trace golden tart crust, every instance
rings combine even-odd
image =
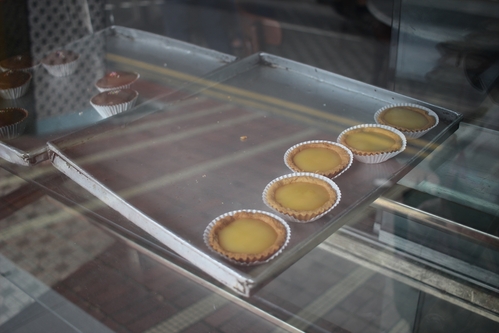
[[[286,243],[288,236],[287,230],[283,223],[269,215],[260,212],[238,211],[233,214],[229,214],[216,221],[209,232],[206,239],[208,244],[213,250],[226,257],[239,263],[250,264],[264,261],[270,258],[282,248]],[[264,250],[256,254],[233,252],[226,250],[221,244],[219,235],[222,230],[237,221],[242,219],[254,219],[265,223],[275,231],[276,237],[273,243]]]
[[[324,180],[310,175],[295,175],[287,177],[283,177],[270,183],[266,189],[265,198],[267,204],[280,213],[291,217],[299,221],[306,222],[313,220],[316,217],[324,213],[334,206],[339,198],[337,193],[331,185]],[[327,194],[327,198],[323,204],[316,208],[308,210],[298,210],[290,207],[286,207],[277,200],[276,195],[279,189],[291,184],[295,184],[297,183],[301,183],[317,185],[321,187]]]
[[[329,178],[334,178],[345,170],[351,165],[352,159],[351,153],[346,148],[334,143],[326,141],[309,141],[292,147],[285,153],[285,163],[290,169],[296,172],[313,172]],[[332,161],[327,162],[333,166],[331,167],[312,170],[309,164],[306,169],[302,167],[297,159],[297,155],[305,153],[308,150],[317,149],[326,149],[332,152],[334,154],[330,157],[338,161],[330,162]],[[322,157],[316,156],[323,161],[330,158],[328,157]]]
[[[408,132],[414,132],[425,131],[433,127],[436,123],[436,119],[425,110],[415,106],[398,105],[381,110],[377,116],[376,121],[380,124],[391,126],[401,131]],[[413,121],[410,121],[412,117]]]
[[[396,152],[403,148],[403,140],[398,134],[388,129],[374,126],[372,127],[362,127],[354,128],[343,133],[338,141],[350,149],[353,154],[364,156]],[[379,149],[373,146],[372,148],[367,148],[365,147],[376,142],[374,141],[380,141]]]

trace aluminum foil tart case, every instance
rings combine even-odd
[[[284,162],[289,169],[294,172],[303,172],[303,170],[299,171],[294,169],[292,165],[288,162],[290,154],[296,149],[303,146],[314,144],[320,144],[333,145],[338,147],[344,150],[347,155],[348,153],[349,159],[348,164],[340,171],[332,177],[322,174],[321,175],[325,176],[331,179],[335,179],[345,172],[345,171],[349,169],[352,164],[353,160],[353,155],[351,151],[346,147],[342,144],[330,141],[322,140],[313,140],[299,143],[291,147],[285,152],[284,157]],[[319,174],[321,173],[316,173]]]
[[[288,245],[291,235],[291,231],[287,223],[283,219],[276,215],[271,213],[259,210],[236,210],[238,211],[233,211],[223,214],[211,221],[204,231],[203,236],[204,242],[209,249],[216,254],[221,256],[225,259],[232,263],[239,265],[246,266],[251,266],[263,264],[268,262],[272,260],[282,253],[283,249]],[[213,227],[218,223],[218,221],[222,220],[229,216],[233,216],[242,212],[263,214],[268,216],[272,218],[283,225],[286,231],[286,235],[285,240],[282,246],[272,255],[264,261],[256,261],[248,263],[242,262],[232,259],[225,255],[214,250],[210,244],[209,240],[209,236]]]
[[[90,103],[101,116],[105,118],[124,112],[131,109],[135,104],[139,95],[137,91],[129,89],[121,90],[106,91],[98,94],[93,97],[90,101]],[[98,99],[108,94],[118,94],[120,93],[128,93],[129,98],[124,99],[123,103],[113,104],[100,104]]]
[[[19,71],[12,71],[10,70],[5,72],[0,73],[1,78],[2,82],[2,88],[0,88],[0,96],[5,99],[16,99],[21,97],[25,95],[28,91],[32,80],[32,76],[29,72]],[[12,78],[8,80],[7,76],[12,76]],[[16,85],[13,87],[9,86],[11,85]],[[4,82],[7,85],[3,86]]]
[[[374,119],[377,124],[383,125],[379,120],[379,115],[384,111],[391,108],[400,107],[408,107],[417,108],[426,111],[428,115],[435,119],[435,124],[429,128],[422,130],[406,131],[401,129],[397,129],[405,135],[407,139],[415,139],[421,137],[429,131],[437,126],[439,122],[439,117],[435,112],[430,109],[416,104],[404,103],[399,104],[394,104],[388,105],[378,110],[374,115]]]
[[[341,143],[341,137],[346,133],[352,130],[360,128],[366,128],[373,127],[382,128],[390,131],[396,134],[401,138],[402,142],[400,149],[394,152],[386,153],[375,153],[368,155],[360,155],[355,153],[355,151],[352,151],[355,160],[364,163],[369,164],[373,164],[385,162],[389,159],[394,157],[406,149],[407,142],[406,138],[403,133],[392,127],[384,125],[374,124],[361,124],[348,128],[339,134],[337,141]]]
[[[68,76],[72,74],[77,70],[79,62],[80,55],[71,51],[59,50],[51,53],[44,58],[41,62],[44,68],[53,76],[57,77],[61,77]]]
[[[24,132],[26,126],[28,114],[28,111],[21,108],[14,107],[8,108],[0,109],[0,140],[6,140],[14,138],[20,135]]]
[[[307,223],[315,221],[332,211],[339,203],[341,200],[341,192],[339,188],[335,182],[328,178],[314,173],[304,172],[299,172],[301,173],[296,173],[284,175],[277,178],[268,183],[263,192],[262,195],[263,202],[271,209],[288,221],[292,222],[301,223]],[[327,183],[330,187],[336,194],[336,201],[328,209],[323,212],[316,215],[309,219],[303,220],[297,218],[293,216],[279,212],[269,203],[267,198],[269,191],[273,184],[280,181],[288,178],[299,177],[301,176],[312,177],[323,181]]]

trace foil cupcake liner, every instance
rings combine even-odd
[[[343,148],[348,154],[350,158],[348,165],[341,171],[333,177],[329,179],[334,179],[338,177],[351,167],[351,166],[353,162],[353,155],[351,151],[345,146],[339,143],[323,140],[310,140],[312,141],[308,141],[300,143],[299,143],[291,147],[285,152],[284,157],[284,162],[289,169],[294,172],[298,172],[293,169],[291,165],[288,164],[288,158],[292,151],[293,151],[299,147],[305,145],[313,144],[317,143],[321,143],[333,145]]]
[[[211,221],[206,228],[203,234],[203,238],[206,245],[211,251],[223,257],[230,262],[238,265],[245,266],[253,266],[263,264],[268,262],[272,260],[276,257],[281,254],[284,249],[288,244],[291,236],[291,231],[288,224],[280,217],[268,212],[257,210],[238,210],[223,214]],[[275,219],[283,225],[286,230],[286,237],[285,241],[281,247],[270,257],[263,261],[256,261],[249,263],[240,262],[236,260],[232,259],[225,255],[213,249],[209,242],[209,236],[212,229],[218,221],[223,219],[229,216],[232,216],[240,212],[257,213],[264,214],[271,217]]]
[[[99,91],[99,92],[103,92],[107,91],[116,90],[130,89],[131,85],[137,81],[140,77],[140,74],[136,72],[132,72],[136,74],[137,74],[136,78],[131,82],[125,85],[108,88],[99,87],[96,83],[95,86]]]
[[[435,124],[431,127],[427,129],[423,130],[415,131],[408,131],[397,129],[406,136],[407,139],[414,139],[419,138],[438,125],[439,121],[439,117],[435,112],[430,109],[416,104],[404,103],[400,103],[398,104],[393,104],[385,106],[379,109],[374,115],[374,119],[376,123],[382,125],[378,119],[380,114],[385,110],[390,108],[399,107],[410,107],[417,108],[421,109],[425,111],[436,120]]]
[[[0,96],[5,99],[16,99],[21,97],[25,95],[29,89],[32,78],[31,73],[28,81],[22,85],[18,87],[6,89],[0,89]]]
[[[359,128],[364,128],[373,127],[382,128],[390,131],[396,134],[401,138],[402,142],[402,147],[398,150],[394,152],[386,153],[381,153],[366,155],[360,155],[352,151],[354,159],[360,162],[368,164],[373,164],[385,162],[389,159],[394,157],[400,153],[405,150],[407,144],[407,140],[403,133],[396,129],[392,127],[384,125],[376,124],[361,124],[348,128],[339,134],[337,141],[341,143],[341,137],[349,131]]]
[[[262,198],[265,205],[271,209],[288,221],[292,222],[301,223],[309,223],[315,221],[319,219],[333,210],[339,203],[341,199],[341,192],[337,184],[330,179],[324,176],[319,175],[314,173],[304,172],[295,173],[284,175],[277,178],[268,183],[264,190],[262,194]],[[329,208],[325,211],[309,219],[305,220],[301,220],[293,216],[279,212],[268,202],[267,197],[269,190],[273,184],[284,179],[289,178],[296,177],[299,176],[305,176],[312,177],[323,180],[330,185],[332,189],[336,192],[337,197],[335,203]]]
[[[91,100],[90,103],[99,114],[104,118],[110,117],[119,113],[121,113],[131,109],[135,104],[139,94],[135,91],[136,92],[136,96],[131,101],[124,103],[113,105],[100,105],[94,104]]]
[[[77,59],[71,62],[63,64],[55,65],[50,65],[42,63],[43,67],[53,76],[58,77],[62,77],[71,75],[77,70],[79,62],[79,56]]]
[[[19,121],[15,123],[0,127],[0,139],[5,140],[13,139],[13,138],[17,137],[23,133],[25,129],[27,122],[27,118],[28,114],[27,110],[20,108],[7,108],[3,109],[0,109],[0,113],[6,112],[10,112],[15,109],[21,110],[25,113],[25,117]]]

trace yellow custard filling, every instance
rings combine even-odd
[[[269,224],[257,219],[245,218],[237,219],[220,230],[218,235],[220,245],[224,250],[235,253],[254,254],[261,253],[274,244],[277,238],[277,233]]]
[[[284,185],[278,188],[275,193],[275,200],[284,207],[298,211],[311,211],[317,209],[330,200],[330,195],[323,186],[306,182],[296,182]]]
[[[325,171],[330,170],[335,168],[342,163],[342,161],[338,153],[330,149],[317,147],[312,147],[303,150],[299,152],[293,157],[293,161],[301,170],[309,172],[314,172]]]
[[[387,110],[383,113],[383,119],[388,123],[394,126],[400,127],[412,130],[416,129],[425,128],[430,124],[430,120],[421,113],[416,111],[414,111],[410,108],[399,107],[395,107]]]
[[[394,147],[396,147],[397,142],[392,136],[386,135],[382,133],[379,130],[375,131],[364,130],[366,131],[354,131],[345,134],[345,141],[347,145],[359,151],[372,152],[388,151]]]

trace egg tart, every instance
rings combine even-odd
[[[396,128],[409,138],[416,138],[423,135],[438,124],[439,119],[436,113],[427,108],[412,104],[396,104],[394,105],[390,105],[382,108],[376,112],[374,117],[376,122],[379,124],[390,126]]]
[[[347,170],[352,165],[353,156],[349,149],[342,145],[334,142],[326,141],[316,140],[314,141],[309,141],[298,144],[288,149],[284,156],[284,160],[289,169],[295,172],[310,172],[322,175],[331,179],[335,178]]]
[[[265,188],[262,196],[265,204],[281,214],[285,215],[288,220],[295,222],[311,222],[316,220],[331,211],[339,202],[341,197],[341,193],[337,185],[331,180],[323,176],[312,173],[296,173],[279,177],[270,182]]]
[[[254,210],[240,210],[221,215],[209,224],[204,233],[204,239],[207,246],[227,259],[235,263],[249,265],[261,263],[270,260],[280,253],[287,244],[289,240],[290,232],[289,228],[283,220],[276,216],[266,212]]]
[[[41,63],[46,70],[53,76],[57,77],[61,77],[68,76],[72,74],[77,70],[79,62],[79,54],[69,50],[59,50],[52,52],[42,59]]]
[[[138,97],[138,93],[134,90],[130,89],[124,89],[122,90],[115,90],[105,91],[96,95],[90,100],[90,104],[95,108],[100,115],[104,118],[129,110],[133,107]]]
[[[352,152],[356,160],[366,163],[379,163],[387,160],[395,156],[404,150],[406,146],[406,138],[401,132],[389,126],[373,124],[362,124],[347,129],[340,134],[337,141],[349,148]]]
[[[6,108],[0,109],[0,139],[11,139],[21,135],[24,131],[26,124],[28,113],[25,109],[16,107]]]
[[[5,99],[16,99],[21,97],[26,94],[29,88],[32,79],[32,75],[30,73],[22,71],[16,71],[8,70],[8,71],[0,73],[0,96]]]
[[[27,54],[22,54],[24,55],[19,55],[5,59],[0,62],[0,68],[4,71],[13,70],[33,72],[38,66],[39,62],[35,61],[31,56]]]

